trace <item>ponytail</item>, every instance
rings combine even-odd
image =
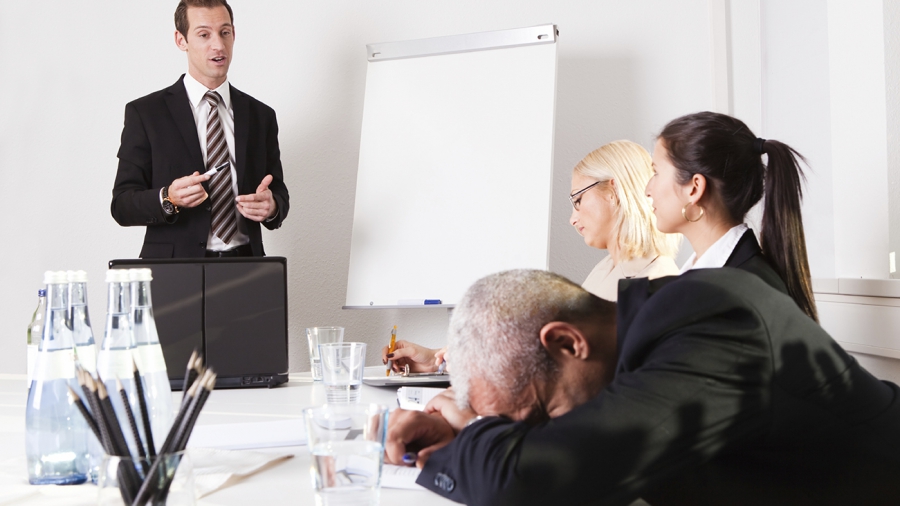
[[[701,112],[680,117],[668,123],[659,136],[664,143],[670,159],[678,172],[676,178],[680,184],[687,184],[695,173],[703,175],[709,183],[708,191],[718,199],[733,222],[743,222],[746,213],[765,195],[761,236],[761,247],[764,256],[784,282],[789,294],[806,314],[817,321],[817,313],[812,292],[800,203],[802,196],[801,184],[803,177],[798,160],[805,162],[804,158],[793,149],[781,142],[756,138],[743,122],[727,115],[709,112]],[[768,167],[761,162],[763,153],[768,154]]]
[[[765,173],[765,195],[760,243],[763,253],[785,283],[789,293],[801,309],[814,320],[818,321],[816,308],[812,290],[801,210],[802,189],[800,184],[804,178],[798,160],[806,162],[805,158],[792,148],[778,141],[768,140],[760,143],[760,150],[768,154],[768,163]]]

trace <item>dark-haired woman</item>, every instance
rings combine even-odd
[[[666,125],[657,140],[653,155],[654,174],[646,188],[647,196],[651,198],[659,230],[666,233],[681,233],[687,238],[695,252],[683,267],[682,272],[696,268],[736,267],[755,273],[773,287],[791,296],[805,313],[817,321],[817,315],[812,292],[801,212],[801,183],[803,176],[798,161],[806,161],[794,149],[778,141],[757,138],[743,122],[723,114],[703,112],[677,118]],[[765,195],[760,243],[744,222],[746,213]],[[764,165],[762,157],[768,155],[768,163]]]

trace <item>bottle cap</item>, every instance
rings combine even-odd
[[[44,289],[39,289],[38,292],[38,296],[41,297],[46,297],[46,290]]]
[[[148,268],[136,268],[128,270],[129,276],[131,281],[152,281],[152,270]]]
[[[106,283],[119,282],[130,282],[128,270],[124,269],[108,269],[106,276]]]
[[[86,271],[82,270],[74,271],[70,270],[66,272],[68,282],[73,283],[87,283],[87,275]]]
[[[67,283],[67,279],[65,271],[46,271],[44,274],[44,284],[58,284]]]

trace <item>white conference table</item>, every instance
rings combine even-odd
[[[281,420],[301,417],[303,408],[325,404],[324,385],[312,382],[309,373],[291,374],[289,383],[273,389],[216,390],[210,396],[198,421],[199,425]],[[293,446],[252,451],[289,452],[295,454],[293,458],[274,464],[257,473],[241,479],[198,500],[198,506],[233,506],[251,504],[315,504],[309,471],[310,461],[307,446]],[[15,485],[20,491],[27,482],[27,469],[24,448],[25,407],[26,399],[25,375],[0,374],[0,490],[6,485]],[[5,502],[0,491],[0,506],[7,504],[45,506],[61,504],[93,504],[92,495],[96,489],[92,484],[72,486],[31,487],[37,491],[31,496]],[[455,503],[426,490],[381,489],[381,504],[450,505]],[[363,385],[360,402],[373,402],[396,407],[396,388],[370,387]],[[367,368],[367,375],[376,372],[376,368]]]

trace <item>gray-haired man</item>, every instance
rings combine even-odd
[[[618,307],[599,300],[558,276],[540,271],[509,271],[484,278],[471,287],[455,311],[449,338],[457,403],[438,397],[428,413],[395,412],[391,419],[385,458],[399,463],[404,452],[418,450],[422,472],[417,482],[454,500],[471,505],[536,504],[626,504],[642,496],[652,504],[877,504],[900,494],[900,388],[878,380],[865,371],[787,297],[748,272],[725,268],[690,271],[680,277],[626,280],[621,284]],[[618,341],[618,364],[613,356]]]

